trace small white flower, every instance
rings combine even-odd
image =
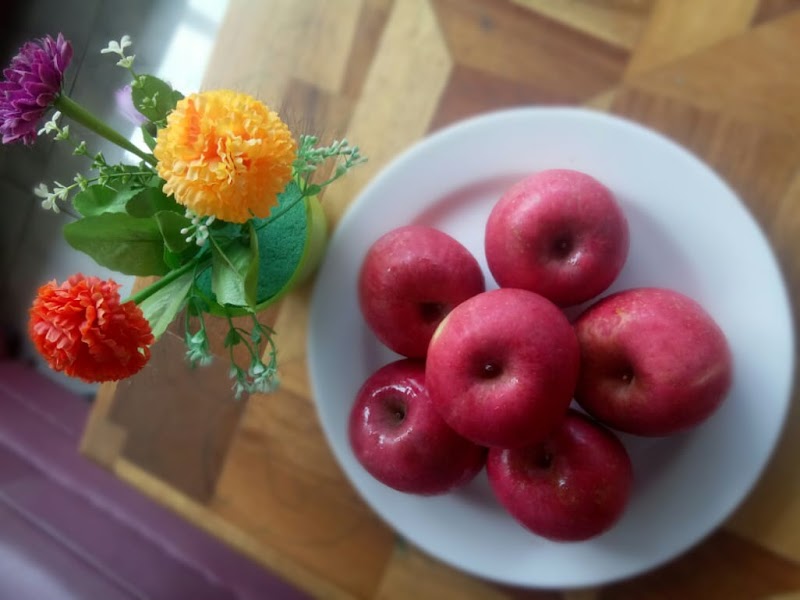
[[[248,378],[244,381],[246,390],[251,393],[268,393],[275,390],[278,384],[278,378],[275,370],[269,367],[259,360],[254,359],[249,367]]]
[[[70,134],[69,129],[69,125],[64,125],[63,129],[59,130],[55,137],[55,140],[64,140],[68,139]]]
[[[118,42],[114,40],[109,41],[108,46],[100,50],[100,54],[105,54],[112,53],[117,54],[124,58],[124,49],[132,45],[131,38],[127,35],[123,35],[120,41]]]
[[[41,206],[46,210],[51,210],[56,213],[61,212],[56,202],[56,195],[50,192],[48,188],[44,183],[40,183],[33,190],[35,196],[42,198]]]
[[[73,180],[80,188],[82,190],[86,190],[88,186],[89,182],[87,178],[79,173],[75,175]]]
[[[46,210],[51,210],[55,213],[60,213],[60,210],[58,206],[54,197],[52,197],[42,201],[41,204],[42,208]]]
[[[234,399],[239,400],[244,392],[246,391],[246,387],[238,381],[236,381],[232,388],[234,392]]]
[[[202,367],[210,365],[213,361],[213,358],[208,354],[201,351],[195,350],[188,350],[187,353],[187,358],[192,366],[198,366]]]
[[[254,362],[251,366],[250,371],[250,375],[255,378],[264,373],[267,369],[263,363],[259,362]]]
[[[85,141],[81,141],[78,146],[77,146],[73,152],[74,155],[87,155],[88,153],[87,149],[87,145]]]
[[[115,65],[128,69],[130,69],[134,63],[135,55],[125,56],[118,61]]]
[[[204,331],[200,331],[186,340],[187,344],[187,350],[186,355],[188,360],[192,366],[207,366],[213,362],[213,358],[208,349],[203,337],[203,340],[198,340],[198,335],[205,336]]]
[[[55,132],[59,132],[60,130],[57,122],[61,115],[61,111],[55,111],[50,120],[46,122],[42,128],[38,131],[38,135],[41,135],[55,131]]]
[[[56,181],[53,193],[54,196],[62,200],[66,200],[67,196],[69,192],[69,188],[60,183]]]
[[[46,184],[40,183],[34,188],[33,193],[38,197],[44,199],[50,198],[51,194]]]
[[[203,246],[209,238],[208,226],[215,221],[215,216],[203,217],[197,215],[187,208],[185,212],[185,218],[191,218],[190,225],[181,229],[180,234],[185,236],[186,243],[194,241],[198,246]]]
[[[157,105],[159,92],[154,92],[153,96],[141,98],[141,102],[142,106],[146,108],[155,108]]]
[[[200,329],[187,339],[190,344],[200,346],[204,346],[207,339],[204,329]]]
[[[275,390],[278,384],[277,376],[273,376],[271,377],[266,373],[254,379],[248,386],[248,391],[251,393],[269,393]]]

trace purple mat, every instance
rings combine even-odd
[[[78,442],[90,406],[83,400],[33,370],[15,362],[0,362],[0,600],[30,598],[41,600],[101,599],[106,600],[302,600],[308,596],[114,478],[77,453]]]

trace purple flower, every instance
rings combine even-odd
[[[71,44],[60,33],[55,41],[50,35],[24,44],[11,62],[10,66],[3,71],[4,80],[0,82],[0,130],[3,144],[19,141],[29,144],[36,140],[37,123],[52,105],[61,89],[65,71],[71,61],[73,53]]]
[[[136,109],[131,96],[131,85],[127,84],[115,92],[115,99],[119,112],[130,122],[137,126],[145,124],[148,120]]]

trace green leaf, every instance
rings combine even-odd
[[[150,75],[139,75],[132,86],[132,99],[135,107],[138,111],[152,122],[159,122],[164,120],[183,96],[180,92],[173,90],[171,86],[162,80]]]
[[[274,208],[267,219],[252,219],[258,241],[258,270],[256,295],[258,304],[268,301],[285,291],[286,286],[300,265],[303,257],[308,237],[308,213],[307,202],[303,200],[303,194],[297,183],[292,180],[278,197],[279,205]],[[232,236],[241,225],[216,221],[209,229],[213,231],[215,239]],[[211,269],[198,275],[197,286],[204,293],[221,304],[218,298],[214,298],[214,294]]]
[[[257,303],[257,298],[259,270],[259,239],[252,221],[248,222],[250,249],[250,261],[245,276],[245,289],[248,306],[254,308]]]
[[[235,329],[231,328],[228,332],[224,340],[224,347],[227,348],[235,345],[241,343],[241,337],[239,333]]]
[[[163,256],[164,263],[166,264],[169,269],[174,270],[180,267],[183,263],[183,259],[182,255],[171,251],[165,245]]]
[[[141,276],[166,274],[169,270],[163,259],[164,241],[155,219],[151,218],[145,219],[135,218],[123,213],[105,213],[96,216],[86,217],[66,225],[63,230],[65,238],[72,247],[89,255],[99,264],[122,273]]]
[[[183,253],[192,246],[198,247],[185,239],[188,235],[181,233],[181,229],[191,226],[191,221],[186,217],[171,211],[164,211],[156,213],[155,218],[166,246],[170,251],[179,254]]]
[[[246,224],[234,223],[227,222],[215,219],[209,227],[209,233],[213,235],[214,239],[224,244],[231,240],[242,238]]]
[[[163,288],[144,300],[139,305],[149,322],[154,336],[157,340],[164,332],[181,309],[191,288],[194,278],[194,271],[188,271],[168,284]]]
[[[80,192],[74,197],[73,202],[74,207],[82,216],[87,217],[96,216],[105,213],[120,213],[125,212],[127,202],[139,191],[126,188],[119,191],[100,185],[93,185]]]
[[[143,189],[137,190],[136,194],[126,203],[125,208],[129,215],[141,218],[152,216],[161,211],[170,211],[184,215],[185,209],[176,203],[173,198],[166,196],[160,188],[156,187],[148,187]]]
[[[242,307],[246,306],[254,307],[257,300],[258,268],[258,238],[251,223],[250,226],[250,241],[248,245],[235,241],[224,247],[212,242],[212,290],[220,304],[229,304]]]
[[[192,295],[187,304],[187,310],[190,316],[198,316],[205,313],[209,311],[209,306],[207,302],[202,298]]]
[[[155,148],[156,144],[156,137],[155,137],[157,129],[152,123],[147,123],[141,126],[141,130],[144,142],[151,151]]]
[[[272,297],[282,290],[300,264],[304,251],[308,234],[308,219],[306,202],[302,200],[302,192],[296,182],[291,182],[279,196],[279,206],[274,208],[269,218],[257,221],[260,259],[257,297],[262,301]]]
[[[187,242],[185,250],[178,252],[173,251],[165,245],[163,258],[166,265],[171,269],[176,269],[184,265],[196,256],[201,250],[201,248],[195,244]]]

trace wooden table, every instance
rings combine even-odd
[[[327,214],[335,223],[364,184],[395,155],[431,131],[475,113],[515,105],[573,104],[626,116],[665,133],[705,159],[737,190],[769,237],[781,262],[796,306],[800,295],[800,2],[788,0],[309,0],[232,1],[209,68],[205,88],[228,87],[255,94],[277,108],[297,130],[321,132],[326,140],[346,136],[359,144],[371,161],[328,190],[323,198]],[[83,451],[126,481],[319,598],[604,598],[782,598],[800,598],[800,481],[795,464],[800,454],[800,406],[796,398],[781,445],[756,490],[725,526],[692,551],[653,573],[597,590],[564,592],[520,591],[483,582],[449,568],[404,543],[373,514],[349,485],[326,446],[311,401],[304,354],[309,288],[294,294],[269,314],[280,336],[282,389],[272,396],[257,395],[238,405],[231,400],[224,359],[207,369],[191,372],[184,366],[182,340],[168,333],[155,348],[151,365],[136,378],[101,389],[83,440]]]

